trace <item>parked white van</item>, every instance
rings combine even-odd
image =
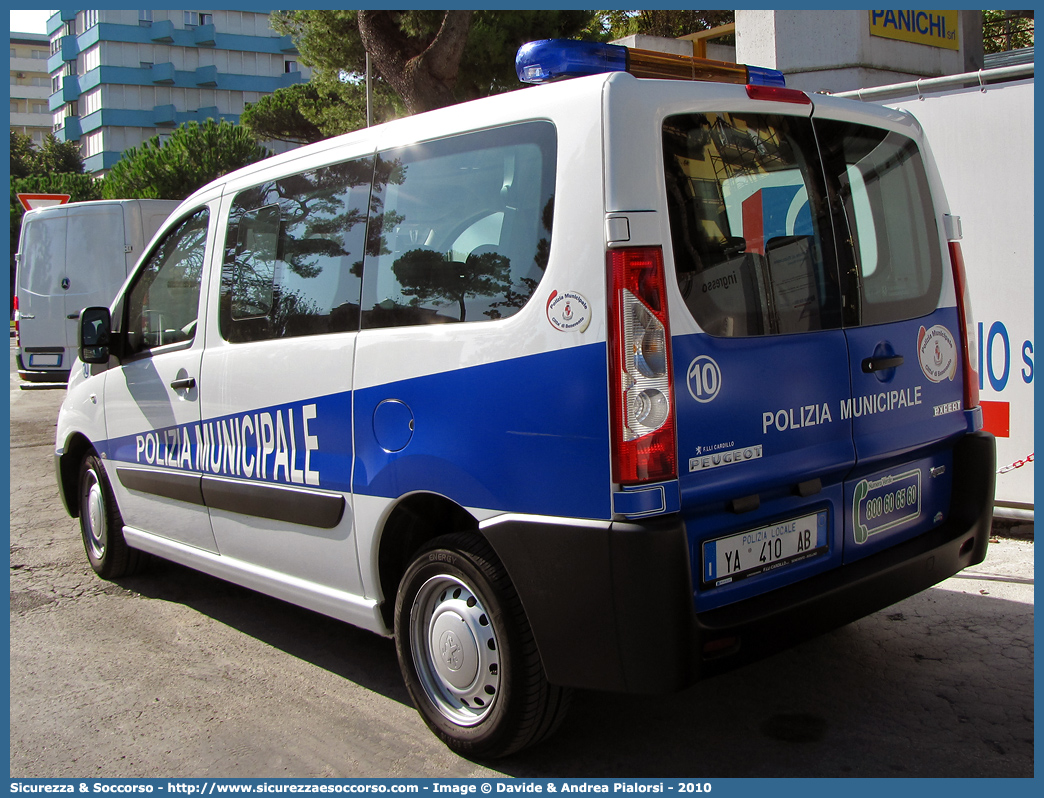
[[[76,357],[79,313],[84,307],[110,304],[155,232],[179,203],[171,200],[106,200],[72,203],[27,211],[23,218],[16,263],[15,318],[18,340],[18,368],[21,378],[28,381],[64,382]]]
[[[652,693],[669,691],[885,607],[984,559],[992,519],[994,439],[983,432],[958,232],[921,130],[908,113],[786,89],[778,72],[684,60],[685,80],[646,78],[642,65],[673,69],[670,57],[576,42],[548,41],[522,48],[519,75],[546,84],[361,130],[265,160],[205,187],[181,204],[111,307],[83,311],[80,355],[58,423],[55,460],[63,500],[80,522],[89,562],[104,579],[131,573],[149,552],[395,638],[401,670],[424,721],[453,749],[472,756],[505,755],[543,739],[559,725],[573,688]]]

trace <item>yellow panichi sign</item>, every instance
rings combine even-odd
[[[935,47],[955,50],[959,49],[959,11],[952,10],[869,10],[870,34],[872,35]]]

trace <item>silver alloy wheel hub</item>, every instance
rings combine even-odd
[[[477,724],[488,714],[500,690],[500,654],[493,628],[486,611],[474,591],[459,579],[445,574],[430,579],[421,586],[415,598],[410,617],[411,647],[420,680],[426,694],[442,715],[458,725],[469,726]]]
[[[89,483],[86,491],[84,512],[86,513],[87,542],[90,547],[92,556],[96,559],[100,559],[104,556],[107,536],[106,527],[105,498],[101,484],[96,474],[92,470],[88,474]]]

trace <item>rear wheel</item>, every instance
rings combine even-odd
[[[416,556],[400,583],[395,609],[396,648],[406,684],[425,722],[451,749],[466,755],[484,757],[503,756],[534,744],[558,728],[568,706],[571,691],[547,684],[531,630],[517,593],[491,547],[478,535],[462,534],[438,538]]]
[[[128,546],[123,535],[123,520],[117,505],[100,459],[93,453],[84,458],[79,477],[79,516],[81,532],[87,556],[94,571],[103,579],[112,579],[132,574],[139,568],[144,558],[142,553]]]

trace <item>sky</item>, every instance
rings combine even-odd
[[[46,33],[46,20],[56,12],[52,10],[10,10],[10,30],[14,32],[29,33]]]

